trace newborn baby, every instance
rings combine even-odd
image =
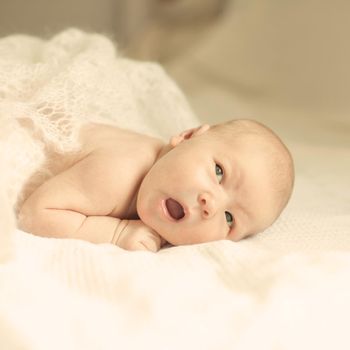
[[[158,139],[119,128],[98,124],[89,124],[82,129],[80,136],[82,149],[76,154],[49,154],[46,167],[52,176],[33,190],[24,190],[24,200],[19,210],[18,222],[21,229],[40,236],[83,239],[95,243],[112,243],[129,250],[144,250],[157,251],[167,242],[173,245],[192,244],[224,239],[235,241],[264,230],[274,222],[288,202],[293,186],[294,174],[292,157],[284,144],[271,130],[259,123],[251,120],[234,120],[229,122],[212,126],[204,125],[191,129],[171,138],[167,145]]]

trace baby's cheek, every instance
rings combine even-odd
[[[215,221],[217,222],[213,222],[213,224],[208,227],[203,234],[204,238],[206,242],[221,240],[226,238],[228,234],[229,230],[228,226],[220,220]]]
[[[143,221],[147,226],[151,226],[149,224],[149,216],[146,210],[145,209],[142,205],[138,205],[137,208],[137,213],[141,221]]]
[[[150,216],[150,214],[145,211],[141,210],[140,209],[139,216],[141,221],[148,226],[154,229],[154,225]]]

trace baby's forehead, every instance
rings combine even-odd
[[[280,193],[279,197],[282,198],[280,207],[283,208],[288,201],[293,187],[294,179],[294,168],[292,156],[288,149],[281,139],[271,129],[253,121],[242,120],[237,122],[235,121],[215,126],[211,130],[219,142],[227,144],[223,149],[237,155],[242,164],[250,163],[254,167],[258,166],[262,169],[252,171],[259,174],[264,170],[270,175],[270,179],[275,189],[274,193]]]
[[[268,136],[251,133],[241,133],[243,134],[233,136],[227,135],[215,135],[212,141],[219,145],[219,147],[214,149],[219,160],[224,158],[235,166],[244,166],[249,164],[252,171],[275,172],[276,168],[280,166],[284,168],[288,159],[286,152],[284,152],[278,141],[274,140]]]
[[[225,148],[229,151],[237,147],[243,147],[256,148],[263,151],[267,149],[271,150],[273,148],[278,150],[278,143],[275,141],[273,136],[260,132],[255,131],[255,130],[243,132],[236,132],[232,131],[232,128],[223,126],[223,127],[214,132],[210,133],[210,139],[212,142],[219,143]]]

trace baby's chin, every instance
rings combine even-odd
[[[167,228],[162,227],[161,229],[150,220],[142,220],[142,218],[140,219],[149,227],[160,235],[165,241],[174,246],[187,245],[192,243],[185,241],[187,240],[182,238],[178,233],[173,231],[171,227]]]

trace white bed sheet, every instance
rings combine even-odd
[[[158,349],[289,349],[331,348],[344,349],[349,347],[348,327],[350,311],[349,294],[350,248],[349,229],[350,223],[348,194],[343,190],[347,179],[343,172],[348,165],[338,160],[350,155],[348,150],[340,149],[326,152],[321,147],[318,154],[320,163],[314,162],[309,174],[305,171],[298,175],[295,194],[289,207],[279,221],[266,232],[238,243],[223,241],[193,246],[167,248],[156,254],[145,252],[127,252],[111,245],[93,245],[83,241],[39,238],[17,230],[14,237],[16,258],[1,267],[0,310],[1,324],[6,326],[1,336],[2,344],[23,344],[25,349],[135,349],[152,347]],[[316,157],[315,149],[300,145],[298,158],[308,164]],[[323,170],[323,156],[328,156],[333,166],[332,185]]]

